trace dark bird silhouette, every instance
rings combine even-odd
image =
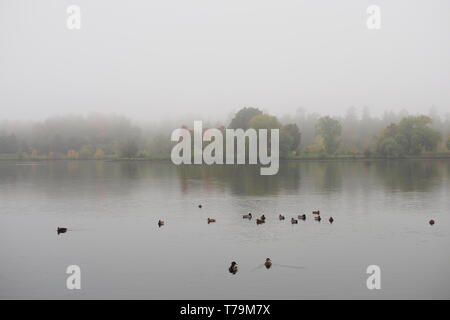
[[[320,216],[316,217],[315,216],[315,220],[319,222],[321,222],[321,220],[322,220]]]
[[[201,210],[202,206],[201,204],[197,206],[199,207],[197,208],[200,208]]]
[[[165,224],[164,221],[160,220],[158,222],[158,227],[160,227],[164,225]]]
[[[207,220],[208,224],[213,223],[217,222],[216,221],[216,219],[208,218]]]
[[[256,222],[257,225],[265,223],[265,221],[261,219],[257,219]]]
[[[243,219],[247,219],[251,220],[252,218],[252,214],[250,213],[246,215],[243,215]]]
[[[230,273],[235,274],[238,272],[238,267],[236,262],[234,261],[233,261],[230,266],[228,270],[229,270]]]
[[[268,269],[270,269],[272,265],[272,262],[270,258],[266,258],[266,260],[264,264],[264,266]]]
[[[58,235],[62,233],[66,233],[68,229],[67,228],[59,227],[57,229],[57,233]]]
[[[329,220],[329,221],[331,225],[334,221],[333,217],[330,217]]]
[[[430,220],[429,223],[432,227],[435,223],[435,221],[434,220]]]
[[[263,214],[260,219],[265,222],[266,218],[264,214]]]
[[[302,214],[304,215],[300,215],[299,214],[298,219],[301,220],[305,221],[306,219],[306,214]]]
[[[291,218],[291,224],[298,224],[298,220],[297,220],[293,218]]]
[[[320,215],[320,211],[314,211],[311,213],[318,215]]]
[[[284,216],[280,214],[279,216],[279,220],[285,220],[285,216]]]

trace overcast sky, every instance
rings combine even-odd
[[[0,0],[0,119],[37,119],[68,113],[111,112],[124,114],[134,119],[151,120],[193,113],[206,117],[223,117],[243,106],[255,106],[278,115],[294,112],[299,107],[322,113],[343,114],[351,106],[371,108],[373,115],[388,109],[397,110],[405,109],[412,113],[427,112],[433,104],[442,113],[450,112],[450,0],[344,0],[340,1],[306,0],[113,0]],[[367,7],[375,3],[381,7],[381,30],[370,30],[366,27]],[[81,30],[68,30],[66,9],[71,3],[81,7]]]

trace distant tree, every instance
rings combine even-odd
[[[105,152],[100,148],[98,148],[95,153],[94,158],[97,159],[104,159],[105,157]]]
[[[78,159],[79,157],[79,153],[77,151],[73,150],[69,150],[67,154],[67,157],[70,159]]]
[[[9,135],[4,135],[0,136],[0,153],[7,154],[16,154],[18,151],[18,142],[16,136],[13,134]]]
[[[441,134],[440,132],[429,127],[432,122],[432,118],[425,116],[409,116],[404,118],[397,124],[391,124],[383,131],[377,142],[377,152],[386,157],[395,157],[419,155],[424,151],[434,151],[441,140]]]
[[[269,115],[263,114],[262,114],[254,116],[249,122],[247,127],[259,130],[257,129],[280,129],[282,126],[277,117]]]
[[[448,137],[446,145],[447,145],[447,149],[450,150],[450,134],[449,137]]]
[[[37,149],[33,149],[30,156],[31,159],[37,159],[39,157],[39,153]]]
[[[301,139],[301,135],[298,126],[295,124],[287,124],[281,128],[280,133],[280,151],[282,155],[286,156],[293,152],[297,152],[300,146]]]
[[[316,134],[321,136],[323,139],[325,150],[328,155],[332,155],[336,153],[339,147],[340,143],[340,137],[342,133],[342,127],[339,121],[332,118],[328,116],[319,119],[316,128]]]
[[[82,159],[92,159],[94,154],[92,146],[88,145],[85,145],[80,149],[79,154],[79,158]]]
[[[234,129],[242,129],[246,130],[250,127],[249,123],[251,119],[255,117],[255,116],[262,115],[262,111],[256,108],[250,107],[246,107],[241,109],[240,109],[232,120],[229,126],[229,128]]]
[[[137,154],[139,150],[136,141],[133,139],[129,139],[127,140],[121,144],[120,151],[120,155],[125,158],[131,158],[136,157]]]

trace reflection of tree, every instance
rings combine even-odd
[[[342,163],[332,162],[327,163],[323,162],[321,163],[317,163],[318,170],[320,171],[321,177],[319,181],[321,189],[329,191],[334,190],[340,190],[342,186],[342,172],[343,168]]]
[[[189,192],[187,180],[201,180],[204,187],[211,187],[211,185],[219,186],[224,186],[230,189],[233,194],[248,195],[269,195],[278,194],[281,189],[293,189],[295,190],[299,188],[299,167],[286,162],[285,164],[281,165],[278,174],[274,176],[260,176],[260,165],[227,165],[205,166],[181,166],[176,169],[180,180],[183,192]]]
[[[434,161],[406,160],[401,160],[397,161],[392,161],[376,162],[376,170],[377,176],[381,178],[385,185],[392,189],[400,190],[404,192],[419,191],[430,191],[435,185],[436,179],[444,174],[442,164],[442,162]]]

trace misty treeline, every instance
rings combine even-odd
[[[334,117],[308,112],[300,108],[295,114],[278,117],[266,113],[256,108],[243,108],[229,117],[229,121],[204,121],[204,128],[259,129],[280,129],[280,153],[282,157],[318,158],[325,157],[398,157],[415,156],[425,153],[444,153],[450,151],[450,115],[441,116],[433,107],[427,115],[410,115],[406,112],[386,112],[380,117],[371,117],[368,107],[361,112],[351,107],[344,116]],[[100,159],[135,158],[168,159],[174,143],[169,140],[173,130],[180,127],[191,128],[195,119],[186,118],[182,120],[152,124],[136,123],[123,116],[117,115],[92,114],[85,116],[75,115],[59,116],[36,122],[0,121],[0,158],[23,159]]]

